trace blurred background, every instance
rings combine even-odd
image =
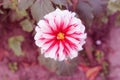
[[[120,32],[120,0],[0,0],[0,80],[120,80],[120,62],[119,64],[120,58],[120,36],[119,38]],[[77,14],[76,16],[81,19],[83,23],[86,27],[86,31],[87,35],[86,43],[84,46],[84,50],[79,52],[79,56],[78,57],[71,60],[67,61],[58,62],[48,58],[44,58],[44,56],[40,54],[40,50],[35,44],[34,37],[35,33],[34,29],[37,23],[40,19],[43,19],[44,15],[48,14],[50,12],[55,10],[57,8],[61,8],[59,9],[64,10],[66,9],[76,13]]]

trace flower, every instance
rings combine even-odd
[[[44,16],[44,19],[39,21],[38,24],[39,25],[35,28],[36,32],[35,36],[34,39],[35,37],[35,42],[37,46],[41,48],[41,54],[44,54],[45,57],[53,58],[53,59],[61,61],[68,59],[68,58],[71,59],[75,57],[77,57],[78,53],[78,51],[82,50],[82,46],[85,42],[86,37],[86,33],[84,33],[85,29],[85,27],[82,23],[81,20],[76,17],[75,18],[75,13],[73,12],[71,12],[67,10],[61,10],[57,8],[56,10]]]

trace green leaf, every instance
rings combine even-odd
[[[33,5],[31,8],[31,13],[33,17],[36,21],[38,21],[43,18],[43,16],[54,10],[54,9],[51,2],[49,1],[51,0],[37,0]]]
[[[108,74],[109,73],[108,66],[109,66],[108,62],[105,62],[105,60],[102,64],[103,69],[104,73],[104,74]]]
[[[8,66],[10,69],[10,70],[14,72],[18,69],[17,64],[16,62],[12,62],[14,63],[9,63]]]
[[[19,10],[17,9],[16,11],[12,11],[12,14],[10,15],[10,19],[12,22],[16,21],[20,21],[25,18],[29,18],[29,16],[27,12],[28,11],[23,10]]]
[[[109,12],[110,14],[111,12],[111,14],[116,12],[119,11],[120,11],[120,0],[109,0],[108,6]]]
[[[16,16],[17,20],[19,20],[23,18],[28,16],[27,11],[23,10],[16,10]]]
[[[3,8],[7,9],[8,8],[15,10],[17,7],[18,0],[3,0],[4,6],[3,4]]]
[[[11,50],[12,49],[14,53],[16,56],[20,56],[24,55],[22,51],[21,44],[24,40],[24,37],[22,36],[15,36],[17,37],[12,37],[8,39],[8,43]]]
[[[31,32],[33,29],[32,23],[27,19],[23,20],[21,23],[20,21],[20,25],[21,25],[23,30],[29,32]]]

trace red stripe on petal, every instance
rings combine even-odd
[[[45,19],[45,20],[47,24],[48,28],[50,28],[53,33],[54,31],[54,29],[50,26],[49,21],[50,20]]]
[[[47,52],[54,47],[57,42],[54,40],[52,44],[50,46],[45,52]],[[49,43],[49,42],[48,41],[48,43]]]
[[[64,44],[67,42],[63,41],[62,40],[62,44],[64,47],[63,54],[64,52],[67,57],[70,53],[70,51],[69,48]]]
[[[78,24],[74,24],[72,25],[68,25],[64,30],[63,28],[63,32],[67,34],[67,32],[73,30],[73,27],[74,29],[77,25]]]
[[[73,38],[79,41],[80,41],[80,37],[82,33],[79,33],[75,32],[71,34],[69,34],[65,35]]]
[[[71,41],[67,39],[65,39],[66,43],[68,43],[71,48],[72,49],[78,50],[77,49],[77,45]]]
[[[60,48],[59,44],[60,46],[60,40],[57,44],[58,46],[58,50],[57,48],[56,55],[58,59],[59,57],[59,53],[58,52]]]
[[[39,40],[45,40],[47,38],[39,38]]]

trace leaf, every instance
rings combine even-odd
[[[23,10],[16,10],[16,16],[17,20],[19,20],[23,18],[28,16],[27,11]]]
[[[90,68],[86,73],[86,77],[90,80],[95,80],[96,77],[101,69],[101,67],[99,66],[95,66],[97,67]]]
[[[104,55],[104,53],[102,51],[98,50],[97,49],[95,53],[96,59],[98,62],[98,63],[102,63]]]
[[[54,9],[51,2],[49,1],[51,0],[37,0],[33,5],[31,8],[31,13],[33,17],[36,21],[38,21],[44,17],[42,16],[44,16],[50,12],[54,10]]]
[[[120,11],[120,0],[109,0],[108,5],[109,6],[107,6],[110,12],[109,11],[110,14],[114,13],[118,11]]]
[[[18,1],[16,0],[3,0],[3,5],[4,3],[3,8],[7,9],[8,8],[9,8],[13,10],[15,10],[17,7]]]
[[[91,7],[93,11],[94,15],[96,15],[96,16],[101,14],[104,13],[105,9],[106,11],[106,6],[108,1],[106,0],[100,1],[102,0],[88,0],[88,3]]]
[[[4,14],[4,13],[0,8],[0,14]]]
[[[8,66],[10,69],[10,70],[14,72],[15,71],[18,69],[17,64],[16,62],[12,62],[14,63],[9,63]]]
[[[97,17],[101,17],[99,16],[102,15],[105,13],[107,2],[107,0],[102,0],[104,1],[100,0],[79,0],[78,3],[78,5],[76,6],[79,14],[81,18],[82,18],[88,23],[86,24],[90,24],[93,19],[97,16]]]
[[[101,66],[91,67],[93,68],[91,68],[84,64],[80,64],[78,68],[80,68],[78,69],[84,72],[85,72],[86,76],[88,79],[89,80],[95,80],[95,79],[99,72],[102,68]]]
[[[76,7],[81,18],[85,20],[87,24],[88,23],[89,25],[90,22],[90,20],[91,22],[94,17],[92,10],[92,7],[87,3],[83,1],[78,1],[78,5]]]
[[[21,10],[26,10],[27,9],[32,5],[35,0],[20,0],[18,3],[18,8]]]
[[[52,2],[58,5],[68,6],[66,5],[68,4],[67,0],[51,0]]]
[[[26,17],[29,18],[28,14],[26,10],[20,10],[16,9],[16,11],[12,11],[12,15],[11,13],[10,18],[12,22],[17,21],[19,21]]]
[[[9,0],[3,0],[3,5],[4,3],[3,8],[4,8],[7,9],[5,8],[10,8],[11,4],[11,1]]]
[[[22,21],[21,20],[20,25],[21,25],[23,30],[29,32],[31,32],[33,29],[32,23],[27,19],[26,19]]]
[[[108,68],[109,66],[108,62],[103,61],[105,62],[102,63],[102,67],[105,75],[106,73],[106,76],[109,72]]]
[[[22,36],[15,36],[17,37],[12,37],[8,39],[8,42],[9,46],[13,51],[16,56],[20,56],[24,55],[21,48],[21,44],[24,40],[24,37]]]

